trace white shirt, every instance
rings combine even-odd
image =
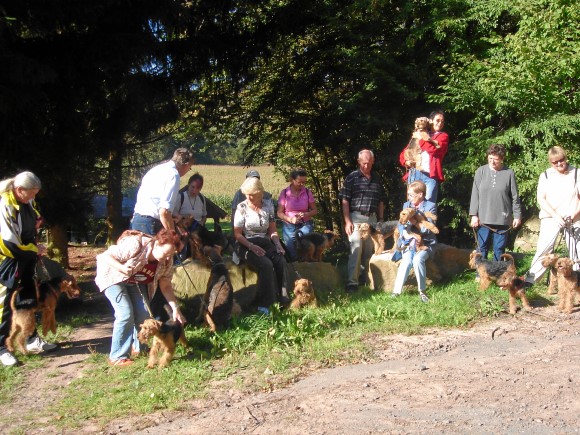
[[[560,174],[555,168],[550,168],[546,171],[541,173],[538,184],[537,193],[539,199],[543,194],[547,202],[560,216],[565,217],[574,215],[578,207],[580,191],[580,169],[575,184],[574,180],[576,170],[572,165],[568,165],[568,174]],[[551,217],[547,212],[541,209],[539,215],[540,219],[544,218]]]
[[[148,171],[143,178],[138,193],[135,208],[135,213],[159,219],[160,215],[159,210],[163,208],[171,211],[174,209],[179,193],[179,189],[180,177],[174,162],[170,161],[157,165]]]
[[[206,209],[205,202],[198,194],[192,197],[186,191],[182,194],[180,193],[176,202],[176,205],[173,211],[173,215],[189,216],[193,215],[194,219],[199,222],[208,214]],[[183,194],[183,202],[181,205],[181,198]]]

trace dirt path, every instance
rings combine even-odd
[[[242,394],[236,391],[219,392],[215,397],[190,403],[186,412],[161,412],[151,415],[127,418],[109,423],[105,429],[87,422],[82,433],[192,434],[277,433],[292,434],[383,433],[578,433],[580,371],[580,311],[568,317],[557,313],[552,306],[513,318],[508,316],[465,330],[435,330],[420,336],[372,336],[367,339],[375,350],[377,363],[341,367],[319,371],[288,387],[271,393]],[[57,432],[48,420],[25,421],[20,417],[22,409],[42,410],[58,397],[60,390],[76,377],[83,375],[84,360],[94,351],[108,352],[112,318],[106,317],[100,322],[77,331],[70,345],[46,357],[46,366],[41,370],[31,371],[17,398],[4,412],[9,431],[32,434]]]

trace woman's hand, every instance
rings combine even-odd
[[[173,320],[182,324],[183,325],[184,325],[188,322],[187,321],[185,317],[177,306],[173,308]]]
[[[471,219],[470,226],[473,228],[477,228],[480,226],[480,222],[478,216],[475,215],[471,217]],[[514,219],[514,223],[515,224],[515,221]],[[516,226],[514,225],[514,227]]]
[[[250,243],[250,245],[248,248],[249,251],[260,257],[265,255],[265,250],[259,246],[252,243]]]

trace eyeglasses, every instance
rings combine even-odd
[[[554,166],[558,166],[558,165],[566,162],[566,160],[567,159],[563,158],[557,161],[553,161],[550,163]]]

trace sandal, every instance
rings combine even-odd
[[[123,359],[111,360],[109,360],[109,365],[114,366],[122,367],[134,364],[134,361],[124,358]]]

